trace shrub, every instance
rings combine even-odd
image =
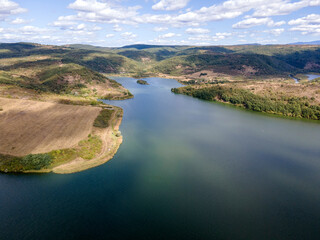
[[[110,120],[114,111],[115,110],[107,109],[102,109],[100,113],[95,120],[93,125],[96,127],[101,128],[105,128],[109,127],[110,123]]]

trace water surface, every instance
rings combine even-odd
[[[311,81],[312,80],[320,77],[320,75],[314,74],[307,74],[306,76],[309,78],[307,79]]]
[[[115,78],[135,95],[134,99],[112,102],[124,109],[124,118],[120,129],[124,137],[124,141],[114,159],[99,167],[79,173],[68,175],[45,174],[41,175],[0,175],[0,239],[165,239],[257,239],[261,240],[266,239],[320,239],[320,124],[306,121],[291,120],[271,117],[171,93],[170,88],[181,86],[174,80],[154,78],[147,79],[150,85],[140,85],[132,78]]]

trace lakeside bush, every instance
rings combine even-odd
[[[272,99],[254,94],[249,91],[241,89],[223,87],[221,86],[215,86],[211,87],[199,88],[188,87],[176,88],[172,89],[172,92],[192,96],[201,99],[211,101],[219,101],[233,104],[233,105],[254,111],[261,112],[269,113],[293,117],[310,119],[315,120],[320,120],[320,106],[312,105],[307,101],[307,99],[295,97],[284,97],[280,100]]]
[[[110,126],[110,122],[112,115],[114,111],[115,110],[107,109],[103,109],[97,117],[94,122],[93,126],[95,127],[102,128],[106,128]]]
[[[52,157],[48,154],[30,154],[24,157],[19,157],[7,155],[0,154],[0,171],[5,172],[19,172],[31,170],[38,170],[46,168],[51,165],[52,161]]]
[[[39,170],[44,168],[48,166],[52,163],[52,159],[50,155],[48,154],[29,154],[21,159],[21,163],[24,167],[24,170]]]

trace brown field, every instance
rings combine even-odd
[[[297,97],[301,98],[305,97],[305,98],[309,99],[310,103],[314,105],[320,105],[320,83],[306,83],[302,84],[274,82],[262,82],[250,81],[244,82],[232,83],[227,83],[223,85],[231,87],[236,87],[248,90],[257,95],[264,96],[271,98],[278,99],[282,97],[282,96],[287,97]]]
[[[40,102],[28,100],[0,98],[0,108],[4,109],[0,113],[0,153],[18,156],[23,156],[28,154],[45,153],[54,150],[74,147],[82,140],[86,138],[92,131],[93,122],[100,112],[101,108],[97,107],[65,105],[61,104],[46,102]]]
[[[65,163],[53,168],[51,171],[58,174],[68,174],[82,171],[88,169],[96,167],[105,163],[114,157],[123,140],[123,136],[116,136],[117,133],[119,133],[119,128],[122,121],[122,116],[123,112],[121,108],[114,107],[115,111],[116,110],[111,120],[112,127],[110,127],[103,129],[94,127],[91,134],[99,136],[102,140],[102,149],[100,153],[90,160],[86,160],[82,158],[77,158],[71,161]],[[116,116],[121,112],[121,117]]]
[[[198,82],[205,83],[209,83],[217,81],[236,82],[242,81],[247,83],[248,79],[246,76],[238,75],[230,75],[216,72],[208,70],[203,70],[201,71],[190,74],[187,74],[179,76],[173,76],[166,74],[164,74],[160,73],[155,76],[162,78],[166,78],[175,79],[184,84],[192,80],[196,80]],[[253,77],[250,78],[250,81],[261,81],[261,80],[269,82],[283,82],[294,83],[294,80],[290,78],[278,77],[273,76],[271,77],[256,77],[256,79]],[[204,75],[200,76],[201,73],[207,75]]]

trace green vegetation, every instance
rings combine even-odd
[[[24,171],[37,170],[44,169],[50,166],[53,160],[50,154],[30,154],[24,157],[18,157],[7,155],[0,154],[0,171],[3,172],[20,172]]]
[[[143,85],[149,85],[149,83],[147,81],[143,80],[137,80],[137,83]]]
[[[100,113],[95,120],[93,125],[96,127],[101,128],[106,128],[110,126],[110,121],[112,116],[114,112],[114,110],[112,109],[102,109]]]
[[[55,150],[45,154],[30,154],[24,157],[19,157],[7,155],[0,154],[0,172],[21,172],[39,170],[47,169],[51,167],[59,165],[59,164],[68,162],[80,157],[86,160],[90,160],[100,153],[102,149],[102,141],[99,136],[89,136],[88,139],[79,142],[78,147],[69,149]]]
[[[61,99],[57,102],[61,104],[74,105],[89,106],[89,105],[94,106],[103,105],[105,104],[101,101],[93,100],[77,100],[65,99]]]
[[[128,90],[121,93],[124,95],[118,96],[120,95],[108,94],[100,99],[109,100],[123,100],[132,98],[135,96]]]
[[[51,156],[53,160],[52,165],[59,165],[59,164],[68,162],[73,160],[77,158],[78,156],[77,150],[73,148],[71,148],[69,149],[55,150],[50,152],[50,156]]]
[[[78,74],[89,81],[103,78],[87,70],[89,70],[105,73],[128,74],[137,78],[147,77],[153,74],[161,73],[173,75],[179,75],[192,73],[203,70],[211,70],[215,72],[220,73],[250,77],[273,76],[287,76],[290,74],[295,74],[309,72],[320,72],[320,46],[292,45],[268,45],[264,46],[260,45],[223,46],[207,46],[203,47],[185,46],[159,46],[139,44],[128,46],[121,48],[110,48],[96,47],[88,45],[70,45],[61,47],[57,46],[45,46],[37,44],[21,43],[16,43],[12,44],[0,44],[0,59],[6,59],[25,58],[20,61],[16,61],[12,64],[5,63],[5,67],[0,65],[0,69],[9,72],[19,68],[37,68],[55,65],[56,67],[62,64],[66,65],[69,69],[71,64],[84,67],[78,70]],[[43,74],[40,74],[40,82],[46,82],[48,78],[54,82],[49,81],[47,88],[51,89],[57,86],[57,79],[61,80],[61,75],[66,74],[70,74],[74,76],[68,69],[46,69]],[[60,75],[55,71],[61,71]],[[42,56],[47,58],[39,58]]]
[[[254,111],[261,112],[269,113],[293,117],[311,119],[316,120],[320,120],[320,106],[312,105],[311,106],[307,98],[287,97],[282,97],[282,99],[274,99],[261,96],[252,93],[247,90],[227,87],[217,86],[213,86],[211,87],[204,87],[200,88],[188,87],[176,88],[172,89],[172,92],[191,96],[205,100],[212,101],[219,101],[233,104],[233,105]]]
[[[78,152],[78,156],[84,159],[89,160],[93,159],[96,155],[97,154],[101,152],[102,146],[102,140],[97,136],[91,136],[86,140],[84,140],[79,143],[80,150]]]

